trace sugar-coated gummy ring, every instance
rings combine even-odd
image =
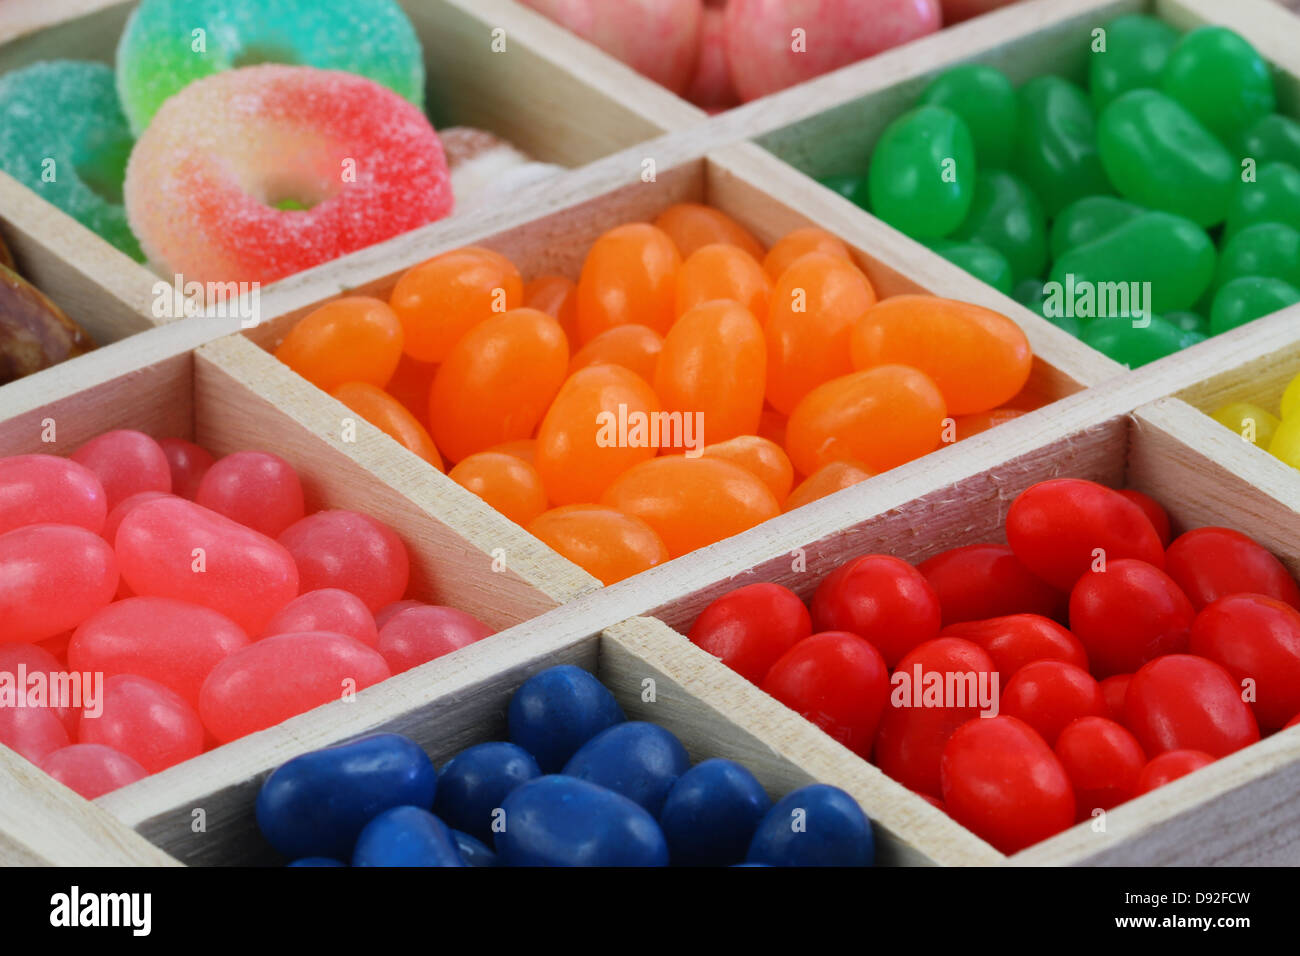
[[[270,282],[446,216],[454,203],[441,141],[420,110],[388,89],[355,74],[266,64],[220,73],[193,83],[164,104],[136,146],[127,169],[125,196],[130,222],[152,264],[165,274],[181,274],[187,282]]]
[[[166,99],[198,79],[226,70],[263,63],[279,63],[340,70],[366,76],[422,108],[425,88],[422,47],[409,19],[395,0],[352,0],[324,3],[319,0],[143,0],[131,15],[117,47],[117,90],[133,131],[139,136]]]
[[[60,60],[38,62],[0,77],[0,169],[126,253],[142,260],[141,249],[131,232],[122,203],[122,183],[133,140],[115,93],[112,70],[101,63]]]

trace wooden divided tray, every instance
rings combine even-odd
[[[541,159],[572,167],[557,179],[519,192],[507,204],[455,216],[261,289],[259,325],[206,316],[173,320],[155,314],[158,277],[0,173],[0,230],[24,274],[85,326],[102,348],[0,388],[0,454],[67,453],[103,430],[125,428],[194,440],[216,453],[271,449],[299,470],[311,508],[342,507],[367,512],[397,529],[412,555],[411,597],[461,607],[500,631],[488,639],[88,802],[0,746],[0,863],[69,865],[260,864],[271,858],[252,816],[257,789],[270,771],[291,757],[380,728],[411,735],[439,763],[469,744],[502,737],[508,696],[527,676],[555,663],[578,663],[606,682],[629,715],[655,721],[677,734],[695,759],[724,755],[745,763],[773,795],[819,780],[853,794],[876,825],[882,864],[1300,864],[1300,729],[1285,731],[1107,813],[1104,831],[1087,822],[1008,858],[689,642],[683,634],[708,602],[738,584],[774,580],[808,598],[827,573],[851,556],[882,551],[914,562],[959,545],[999,539],[1008,504],[1029,484],[1066,475],[1149,492],[1166,506],[1178,531],[1215,523],[1252,535],[1300,575],[1300,475],[1214,421],[1207,414],[1230,400],[1274,401],[1300,368],[1300,304],[1131,372],[813,181],[849,162],[864,163],[883,126],[909,107],[929,76],[962,61],[994,63],[1018,82],[1045,72],[1079,72],[1090,29],[1124,12],[1147,11],[1181,28],[1217,21],[1237,29],[1277,66],[1282,110],[1300,116],[1300,20],[1267,0],[1028,0],[712,118],[511,0],[404,0],[425,46],[437,123],[489,127]],[[344,429],[352,413],[269,354],[299,317],[346,292],[385,296],[408,267],[471,242],[507,254],[524,275],[577,274],[589,246],[605,230],[684,200],[715,205],[771,244],[794,228],[815,224],[842,238],[881,296],[922,291],[982,304],[1010,316],[1025,330],[1036,356],[1028,390],[1043,408],[607,588],[369,424]],[[131,3],[112,0],[7,0],[0,9],[0,73],[51,56],[110,60]],[[508,51],[492,53],[490,37],[504,29]]]

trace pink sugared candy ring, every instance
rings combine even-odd
[[[260,65],[222,72],[190,84],[165,102],[137,143],[126,172],[125,199],[129,220],[152,265],[164,274],[181,274],[186,282],[270,282],[449,215],[454,205],[449,174],[440,139],[418,107],[370,80],[353,74],[298,66]]]

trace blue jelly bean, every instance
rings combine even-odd
[[[511,699],[508,711],[509,736],[511,741],[531,753],[544,773],[556,773],[584,744],[603,730],[626,719],[614,696],[591,674],[573,665],[560,665],[538,673],[524,682]]]
[[[434,802],[437,779],[435,768],[423,750],[409,738],[394,734],[380,734],[298,756],[275,770],[263,785],[256,802],[256,818],[263,835],[276,850],[289,859],[316,856],[349,859],[358,835],[368,822],[387,809],[407,804],[428,809]]]
[[[505,801],[505,829],[496,834],[496,849],[502,864],[509,866],[667,866],[670,854],[663,833],[654,818],[637,803],[602,786],[568,776],[548,775],[529,782],[512,791]]]
[[[700,763],[679,777],[668,794],[659,818],[668,843],[673,864],[693,866],[725,866],[743,860],[755,831],[772,804],[765,791],[750,771],[731,760],[715,758]]]
[[[451,826],[488,841],[492,839],[493,812],[502,806],[505,797],[513,788],[542,775],[537,763],[527,751],[513,743],[491,742],[467,748],[449,761],[440,774],[434,812]]]
[[[690,769],[690,759],[685,749],[672,733],[657,725],[644,722],[625,722],[609,728],[587,742],[565,765],[562,773],[606,787],[633,800],[657,817],[670,791],[680,776]]]
[[[382,813],[369,822],[358,837],[351,864],[357,867],[460,867],[466,865],[459,852],[451,830],[429,811],[412,806],[399,806]]]
[[[346,864],[338,860],[324,857],[306,857],[294,861],[288,864],[289,867],[307,868],[316,867],[346,867]]]
[[[843,790],[824,784],[813,784],[792,792],[773,806],[761,822],[749,848],[748,861],[768,863],[775,866],[871,866],[874,861],[874,838],[871,823],[856,802]]]
[[[468,867],[493,867],[499,865],[497,855],[483,843],[469,834],[459,830],[452,830],[452,835],[461,858]]]

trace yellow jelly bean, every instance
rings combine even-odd
[[[1211,415],[1216,421],[1235,432],[1245,440],[1263,449],[1268,449],[1279,424],[1279,419],[1260,406],[1246,402],[1236,402],[1223,406]]]

